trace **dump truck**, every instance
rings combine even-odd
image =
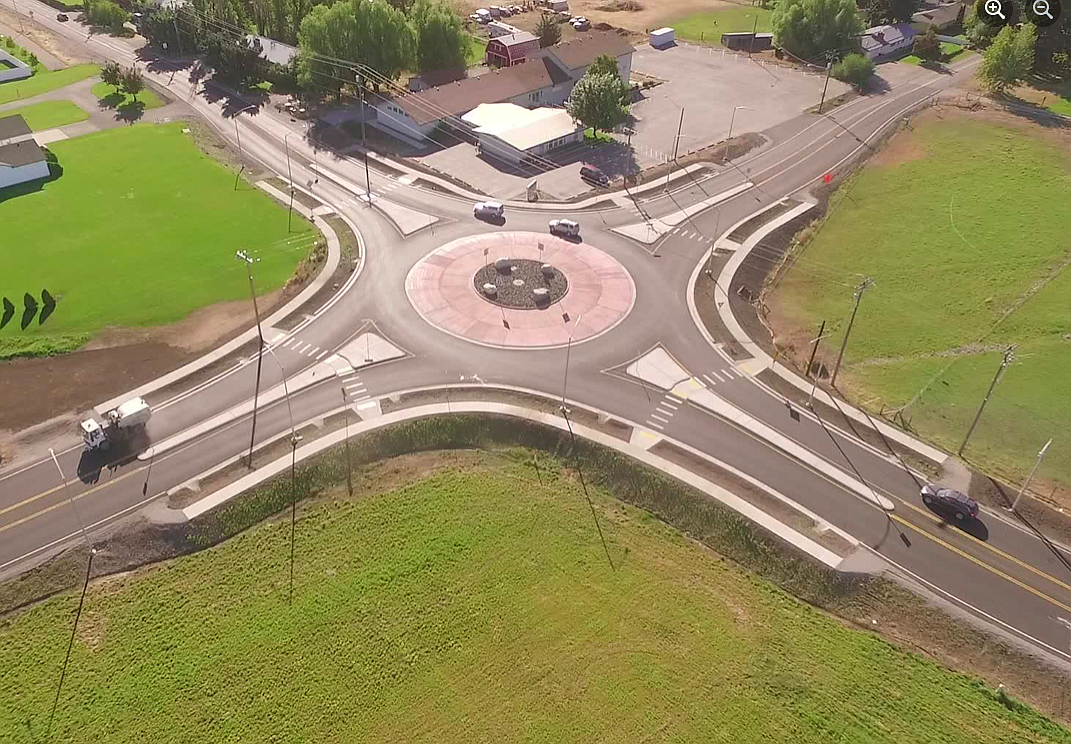
[[[143,398],[137,397],[127,401],[105,414],[101,423],[91,417],[81,422],[82,435],[86,450],[106,449],[114,442],[126,441],[132,433],[145,426],[151,416],[151,408]]]

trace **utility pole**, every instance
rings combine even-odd
[[[854,304],[847,329],[846,330],[831,377],[830,386],[834,388],[849,337],[863,293],[872,283],[870,278],[866,277],[863,281],[856,289],[854,297]]]
[[[964,439],[957,452],[961,457],[966,447],[995,387],[1000,380],[1007,367],[1014,359],[1014,346],[1010,346],[1005,351],[1000,365],[978,410]]]
[[[810,376],[816,354],[820,341],[824,339],[824,329],[827,322],[823,319],[817,338],[812,340],[812,351],[806,371],[806,375]],[[813,409],[813,399],[818,379],[818,375],[816,371],[814,378],[807,405],[809,409]]]
[[[261,376],[264,341],[256,298],[252,269],[252,265],[260,260],[252,258],[246,251],[236,251],[236,258],[245,262],[256,321],[259,341],[258,348],[257,367],[253,409],[252,416],[252,424],[249,453],[247,463],[249,469],[253,469],[253,452],[255,436],[257,409]]]
[[[751,58],[755,41],[755,37],[757,32],[757,27],[758,17],[756,12],[755,22],[754,20],[752,37],[750,42],[748,56],[749,60]]]
[[[818,110],[818,114],[821,115],[830,77],[833,63],[831,53],[827,53],[827,75],[826,75],[819,107]]]
[[[674,149],[673,154],[673,160],[676,161],[679,147],[679,142],[681,135],[683,124],[683,120],[685,111],[682,107],[679,123],[677,135],[675,141]]]
[[[290,472],[291,480],[292,508],[291,533],[290,566],[290,577],[288,605],[292,606],[293,588],[294,556],[295,531],[296,523],[296,447],[303,438],[296,434],[290,398],[286,381],[287,377],[285,369],[274,350],[269,348],[269,352],[276,362],[280,369],[290,425],[291,433],[292,459]]]
[[[352,498],[353,492],[352,469],[352,462],[350,456],[349,429],[349,414],[348,397],[344,388],[342,388],[342,393],[345,409],[344,413],[345,417],[345,447],[347,470],[347,479],[348,493]]]
[[[372,200],[372,194],[370,186],[370,178],[368,158],[368,151],[366,137],[366,129],[365,88],[361,71],[357,70],[357,81],[360,93],[361,111],[361,128],[362,148],[364,155],[364,164],[366,176],[366,189],[368,205],[371,206]]]
[[[176,35],[176,40],[178,44],[181,57],[184,56],[183,45],[182,47],[181,36],[177,23],[177,19],[178,13],[176,12],[173,17],[173,25]],[[165,50],[166,52],[166,45]]]
[[[23,34],[25,34],[25,30],[23,24],[21,16],[18,12],[18,8],[15,4],[14,0],[12,0],[11,5],[19,19],[20,31]]]
[[[1028,476],[1010,509],[1011,511],[1015,511],[1018,503],[1026,491],[1036,472],[1040,466],[1048,449],[1052,442],[1051,437],[1040,451],[1035,464]]]

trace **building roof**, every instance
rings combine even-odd
[[[13,167],[19,167],[45,161],[46,157],[44,152],[33,139],[0,146],[0,166]]]
[[[508,48],[529,43],[538,41],[537,37],[531,33],[524,31],[503,35],[490,39],[488,43],[498,43]]]
[[[570,69],[575,70],[589,65],[599,56],[604,54],[616,58],[634,52],[632,45],[623,37],[614,32],[596,31],[570,41],[556,45],[545,50],[556,57],[563,64]]]
[[[522,151],[526,150],[576,132],[579,126],[565,110],[552,108],[539,108],[531,110],[511,103],[482,104],[462,118],[466,121],[476,125],[475,132],[492,136]]]
[[[927,25],[943,26],[953,22],[958,18],[961,11],[962,5],[959,1],[936,5],[928,5],[918,12],[912,15],[912,22]]]
[[[400,107],[418,124],[426,124],[446,116],[454,116],[470,111],[483,103],[499,102],[551,86],[560,75],[560,71],[550,72],[554,67],[553,61],[542,58],[528,60],[513,66],[499,69],[480,76],[465,79],[412,94],[392,99],[392,103]]]
[[[13,115],[0,118],[0,140],[4,140],[31,134],[32,132],[21,115]]]
[[[879,50],[884,47],[901,43],[905,40],[910,40],[920,33],[908,23],[897,23],[878,26],[867,29],[860,38],[860,44],[864,50]]]
[[[260,36],[252,34],[246,34],[246,40],[253,44],[256,40],[260,40],[261,52],[260,56],[268,61],[281,66],[285,66],[290,63],[291,59],[298,54],[300,50],[296,47],[274,40],[268,37]]]

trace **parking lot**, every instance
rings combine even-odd
[[[684,115],[678,156],[726,139],[735,106],[749,107],[737,111],[733,133],[759,132],[795,117],[819,102],[825,80],[823,75],[749,60],[746,55],[733,54],[720,49],[681,44],[661,50],[642,44],[637,46],[632,63],[632,71],[667,81],[643,92],[644,97],[632,106],[634,134],[631,139],[635,160],[643,169],[671,158],[682,110]],[[826,98],[832,98],[849,90],[849,86],[831,78]]]

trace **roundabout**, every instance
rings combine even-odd
[[[628,315],[635,302],[636,290],[632,278],[617,260],[592,245],[532,232],[495,232],[464,237],[445,244],[423,258],[409,272],[405,284],[407,298],[422,318],[435,328],[474,343],[502,348],[551,348],[592,339],[612,329]]]

